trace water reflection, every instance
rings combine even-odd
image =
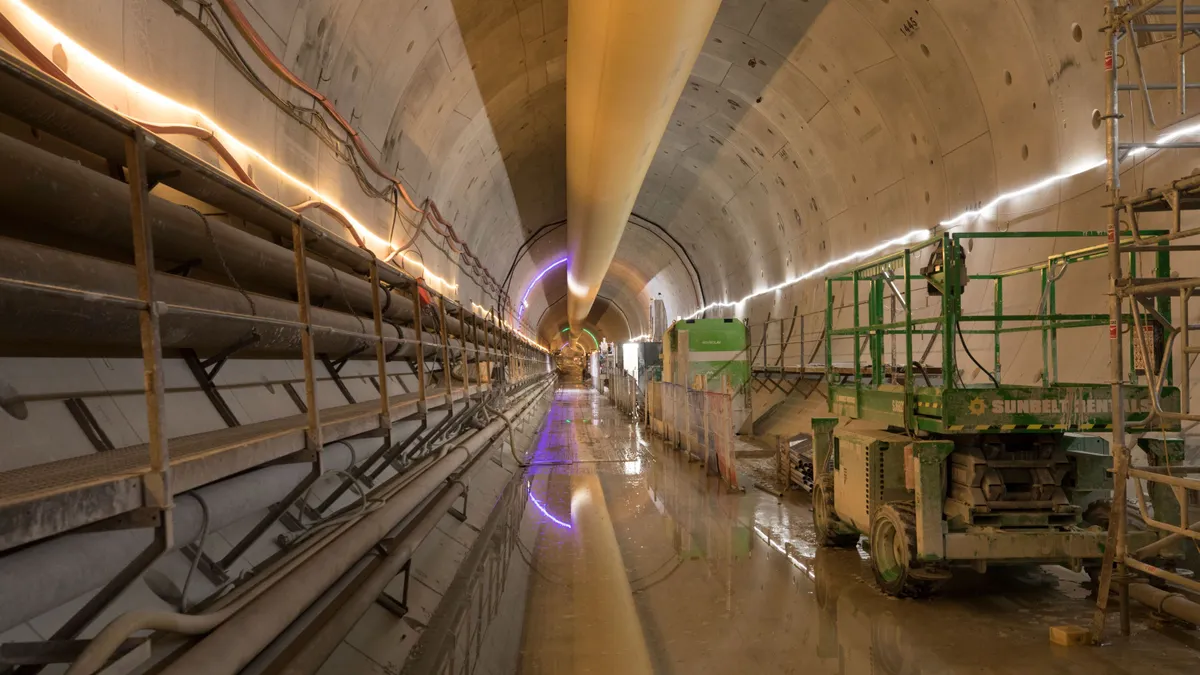
[[[548,511],[546,507],[540,502],[534,494],[531,482],[527,481],[526,485],[529,499],[538,510],[552,522],[567,529],[572,529],[572,525],[556,517]]]
[[[874,588],[864,551],[817,549],[808,507],[796,494],[782,500],[758,491],[734,492],[678,452],[669,450],[592,393],[563,390],[533,448],[528,473],[519,477],[528,498],[500,504],[513,510],[514,523],[499,540],[512,542],[516,552],[488,573],[505,575],[502,595],[490,601],[499,611],[478,640],[481,648],[475,657],[440,672],[541,673],[836,673],[840,675],[939,675],[943,673],[1015,673],[1084,675],[1155,670],[1170,673],[1196,672],[1197,655],[1137,623],[1139,647],[1063,650],[1048,645],[1047,626],[1087,621],[1092,607],[1086,599],[1070,597],[1074,582],[1038,568],[985,578],[965,575],[938,600],[917,603],[885,597]]]

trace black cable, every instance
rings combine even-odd
[[[632,589],[632,594],[637,594],[642,593],[659,584],[669,579],[682,566],[686,559],[680,557],[676,563],[664,576],[637,589]]]
[[[967,346],[961,330],[960,323],[956,319],[955,327],[961,344],[964,350],[972,362],[981,370],[985,373],[992,382],[996,388],[1000,387],[999,383],[990,371],[982,366],[975,358]]]
[[[673,554],[654,569],[647,573],[636,578],[628,579],[631,586],[644,580],[652,577],[672,563],[678,563],[680,556]]]
[[[932,387],[932,385],[927,372],[925,368],[924,364],[919,361],[913,361],[912,365],[918,368],[925,381],[927,387]]]
[[[181,204],[182,207],[193,212],[201,218],[209,242],[217,256],[219,262],[226,276],[236,289],[247,301],[252,315],[257,316],[257,308],[250,294],[245,291],[233,274],[226,261],[209,223],[208,216],[192,206],[185,204]]]
[[[200,559],[204,554],[204,546],[208,535],[210,520],[209,508],[206,502],[199,494],[193,492],[189,495],[194,498],[201,508],[202,518],[201,528],[191,545],[196,549],[180,592],[179,609],[180,613],[187,613],[191,608],[187,600],[187,596],[191,581]]]
[[[479,280],[471,273],[487,273],[482,266],[468,261],[472,269],[463,266],[459,256],[452,255],[417,224],[401,212],[397,200],[389,200],[389,192],[395,192],[395,185],[380,189],[373,183],[360,164],[357,156],[350,146],[329,123],[319,110],[298,105],[280,97],[264,82],[241,52],[225,26],[207,1],[198,0],[198,13],[194,15],[186,10],[178,0],[163,0],[176,14],[185,18],[199,30],[245,79],[274,105],[310,131],[331,150],[337,160],[350,169],[361,189],[370,197],[387,200],[393,207],[393,231],[397,217],[416,229],[409,242],[401,251],[411,247],[420,236],[424,236],[461,271],[478,284],[487,296],[492,297],[488,289],[495,286],[486,276]],[[209,26],[204,19],[206,15],[214,26]]]
[[[391,201],[393,208],[392,218],[389,230],[388,239],[390,243],[393,239],[397,221],[399,214],[398,191],[393,185],[391,188]]]

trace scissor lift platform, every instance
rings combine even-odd
[[[945,234],[827,279],[825,354],[831,418],[814,418],[814,519],[822,544],[848,546],[867,534],[877,582],[885,592],[904,597],[931,593],[956,565],[969,565],[981,571],[994,564],[1054,563],[1095,572],[1104,553],[1113,483],[1108,442],[1099,435],[1114,428],[1112,384],[1058,381],[1058,331],[1084,329],[1104,331],[1109,315],[1058,312],[1054,285],[1067,265],[1105,256],[1105,244],[1051,257],[1045,263],[994,274],[968,275],[962,239],[1015,239],[1043,237],[1103,239],[1105,232]],[[1149,387],[1150,377],[1134,368],[1131,385],[1122,388],[1125,428],[1169,433],[1180,428],[1163,411],[1179,411],[1181,394],[1166,378]],[[1009,383],[1002,378],[1001,335],[1018,332],[1041,333],[1043,367],[1036,383]],[[1040,274],[1044,296],[1036,314],[1004,313],[1004,280],[1023,274]],[[994,296],[990,314],[964,314],[962,296],[968,283],[987,284]],[[961,354],[968,357],[987,381],[966,383],[957,365]],[[934,301],[928,315],[914,317],[915,281]],[[990,340],[993,348],[982,364],[969,349],[967,337],[977,344]],[[1159,256],[1154,275],[1169,278],[1169,261]],[[918,253],[929,261],[918,275],[912,271]],[[1133,533],[1131,540],[1150,544],[1153,533]],[[835,303],[835,285],[850,294]],[[1142,441],[1148,452],[1156,452],[1155,439]],[[933,363],[924,363],[936,344],[940,346]],[[1161,346],[1149,363],[1163,359]]]

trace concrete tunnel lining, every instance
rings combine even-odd
[[[657,152],[634,208],[687,243],[714,298],[734,300],[854,250],[865,241],[883,241],[919,225],[926,227],[1002,193],[1095,157],[1101,136],[1090,124],[1099,84],[1086,75],[1102,54],[1100,39],[1088,30],[1076,41],[1073,27],[1095,13],[1087,0],[1052,4],[1003,0],[966,4],[844,0],[797,4],[774,1],[724,3]],[[463,0],[371,8],[326,2],[306,3],[303,8],[249,3],[250,16],[292,69],[360,116],[363,137],[421,193],[424,187],[464,224],[464,234],[494,271],[511,264],[516,240],[503,233],[529,232],[565,216],[565,195],[560,186],[563,153],[562,80],[565,55],[565,2],[530,2],[507,8]],[[126,56],[117,37],[146,20],[202,54],[213,52],[186,24],[155,3],[140,4],[127,20],[93,15],[68,3],[48,1],[34,6],[62,26],[88,26],[89,47],[165,92],[196,100],[193,90],[208,91],[214,115],[248,138],[303,139],[299,132],[267,116],[221,114],[232,105],[262,106],[249,91],[239,99],[215,95],[217,83],[238,81],[219,58],[211,72],[187,71],[177,57],[150,44],[152,69],[138,52]],[[1051,227],[1062,207],[1101,181],[1097,171],[1002,208],[976,227],[1017,219],[1026,227]],[[748,304],[745,311],[759,317],[773,305],[808,304],[799,286]],[[1008,36],[1002,49],[980,49],[969,36],[996,30]],[[528,55],[520,69],[495,56],[516,48]],[[685,315],[696,308],[679,297],[667,313]],[[336,170],[320,174],[321,181],[336,179]],[[535,273],[519,268],[515,280]],[[919,28],[901,32],[912,18]]]
[[[715,301],[734,304],[707,313],[759,320],[822,308],[824,296],[817,280],[759,292],[865,248],[944,223],[963,229],[1030,231],[1098,229],[1106,196],[1102,171],[1090,167],[1102,156],[1103,134],[1091,121],[1102,96],[1103,42],[1096,0],[981,0],[977,2],[898,0],[725,0],[719,11],[634,203],[634,212],[654,221],[683,245],[707,297],[696,298],[691,274],[676,252],[628,229],[599,295],[609,300],[586,324],[614,342],[645,330],[647,300],[661,291],[670,317],[688,315]],[[565,241],[547,235],[521,254],[518,246],[541,228],[566,218],[565,0],[372,2],[242,0],[248,16],[290,68],[337,102],[384,164],[402,176],[416,196],[432,196],[495,277],[512,267],[511,291],[525,288],[544,264],[565,250]],[[114,66],[158,90],[204,111],[241,138],[252,139],[280,164],[352,209],[379,236],[389,235],[388,210],[362,193],[334,154],[260,97],[193,27],[158,0],[122,0],[120,12],[63,0],[28,0],[28,4]],[[565,281],[555,275],[530,294],[528,334],[548,345],[566,320]],[[977,241],[967,255],[973,273],[1004,270],[1071,247],[1067,240],[1046,239],[1019,250]],[[492,304],[444,245],[423,239],[413,254],[455,284],[461,304]],[[1192,171],[1188,156],[1149,152],[1127,164],[1127,184],[1137,191]],[[1103,359],[1103,336],[1082,334],[1063,362],[1062,379],[1094,374]],[[1064,278],[1060,303],[1096,303],[1103,269]],[[1020,380],[1038,375],[1037,346],[1031,342],[1006,355],[1005,370]],[[290,204],[305,200],[304,189],[261,173],[254,176],[275,199]],[[1123,125],[1137,141],[1154,138],[1142,105],[1132,98]],[[967,218],[956,217],[1053,175],[1063,178]],[[1148,70],[1164,79],[1166,49],[1150,47],[1144,53]],[[969,289],[968,310],[983,310],[989,301],[985,288]],[[212,150],[185,138],[180,145],[216,164]],[[968,383],[987,380],[980,372],[965,372]],[[317,214],[312,218],[336,231],[336,223]],[[1012,306],[1037,304],[1027,294]]]

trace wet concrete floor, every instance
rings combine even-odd
[[[1102,673],[1200,673],[1197,633],[1159,624],[1139,608],[1131,638],[1117,637],[1112,616],[1112,643],[1103,647],[1057,647],[1048,642],[1048,626],[1087,623],[1093,605],[1082,576],[1057,567],[1000,570],[987,575],[963,573],[936,600],[898,600],[882,595],[874,586],[864,551],[817,549],[806,495],[792,493],[781,500],[756,489],[733,493],[680,452],[669,450],[592,390],[562,388],[533,450],[519,519],[523,553],[508,568],[507,596],[521,595],[515,602],[501,604],[487,642],[509,657],[497,659],[479,653],[485,671],[531,674],[639,673],[816,673],[909,675],[943,673],[1097,674]],[[508,646],[496,648],[495,624],[515,627],[514,614],[523,616],[522,630],[499,630]]]

